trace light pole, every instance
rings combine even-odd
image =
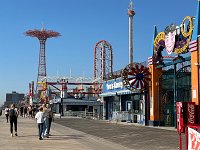
[[[176,65],[177,65],[175,62],[174,67],[174,126],[176,129]]]
[[[61,116],[64,116],[63,109],[63,94],[62,92],[61,101]]]
[[[63,103],[63,98],[65,97],[65,93],[63,93],[67,91],[65,91],[66,89],[66,81],[67,80],[63,79],[60,81],[62,82],[61,85],[62,85],[61,90],[61,96],[60,94],[61,100],[61,116],[64,116]]]

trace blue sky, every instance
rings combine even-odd
[[[55,30],[63,35],[57,38],[48,39],[46,44],[47,76],[56,76],[57,74],[61,76],[69,76],[70,68],[73,76],[82,76],[83,74],[87,77],[93,77],[94,53],[94,47],[97,42],[101,40],[106,40],[113,46],[113,67],[114,71],[124,68],[128,63],[128,22],[127,9],[130,0],[31,0],[0,0],[0,70],[0,103],[5,102],[6,93],[10,93],[14,91],[21,93],[28,93],[28,83],[37,79],[38,60],[39,52],[39,43],[37,39],[25,36],[24,32],[30,29],[41,29],[42,25],[48,30]],[[196,16],[197,0],[170,0],[166,1],[156,0],[133,0],[136,15],[134,17],[134,53],[133,60],[139,62],[146,61],[151,54],[153,29],[154,24],[158,27],[158,31],[163,31],[166,26],[172,23],[180,25],[185,16]]]

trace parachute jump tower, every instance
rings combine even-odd
[[[42,90],[41,84],[38,84],[38,82],[42,82],[40,81],[46,77],[46,55],[45,44],[47,39],[49,38],[56,37],[60,36],[60,33],[50,30],[45,30],[44,28],[41,30],[36,30],[38,29],[33,30],[29,30],[25,32],[25,35],[28,36],[39,38],[38,39],[40,43],[39,58],[38,72],[37,81],[36,91]]]

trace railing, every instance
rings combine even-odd
[[[143,115],[140,113],[131,112],[125,111],[120,111],[122,112],[114,111],[116,112],[112,112],[111,117],[110,115],[109,120],[113,120],[118,122],[118,121],[122,122],[124,121],[138,123],[143,123],[144,121]]]
[[[64,116],[78,117],[83,118],[94,119],[98,119],[99,120],[103,119],[103,115],[98,113],[89,112],[81,111],[66,111],[65,113],[64,111]]]
[[[144,122],[144,115],[139,113],[124,111],[120,111],[122,112],[114,111],[116,112],[112,112],[109,116],[109,120],[111,121],[124,122],[131,122],[143,124]],[[90,119],[103,120],[103,114],[101,113],[97,113],[82,111],[66,111],[65,113],[64,111],[64,116],[66,116],[77,117]]]

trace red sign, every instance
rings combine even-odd
[[[188,128],[188,150],[199,150],[200,148],[200,133],[199,133],[195,130],[191,128]]]

